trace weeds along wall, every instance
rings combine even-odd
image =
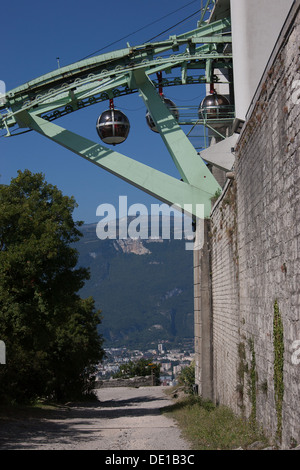
[[[300,131],[300,26],[299,1],[283,30],[260,84],[235,150],[234,180],[228,180],[220,197],[213,207],[210,221],[205,221],[206,233],[204,248],[194,253],[195,291],[195,331],[196,379],[199,386],[199,393],[219,403],[230,406],[234,411],[258,422],[269,436],[283,448],[289,448],[300,441],[300,214]]]

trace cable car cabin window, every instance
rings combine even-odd
[[[108,126],[102,125],[99,130],[101,134],[101,136],[100,136],[102,139],[108,137],[110,137],[112,133],[111,130],[111,125],[106,125]]]
[[[122,136],[126,135],[127,130],[127,126],[125,125],[119,124],[115,124],[114,127],[114,134],[117,136]]]

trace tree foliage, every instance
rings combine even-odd
[[[79,228],[81,223],[73,221],[72,214],[76,204],[73,197],[64,196],[57,187],[47,183],[42,174],[33,174],[27,169],[12,180],[10,185],[0,187],[0,339],[6,343],[6,366],[0,366],[0,397],[12,397],[18,401],[46,395],[62,399],[69,396],[71,391],[78,393],[88,390],[91,385],[90,376],[96,363],[103,357],[102,340],[97,331],[97,326],[101,321],[100,312],[95,310],[93,298],[81,299],[78,293],[90,275],[87,269],[77,267],[78,253],[71,245],[81,237]]]
[[[195,375],[195,364],[193,360],[190,365],[185,367],[181,370],[179,375],[178,377],[178,381],[179,385],[183,386],[185,392],[189,394],[193,394],[194,393]]]
[[[136,361],[130,361],[127,363],[121,365],[118,372],[114,374],[114,378],[120,378],[141,377],[148,376],[153,374],[156,380],[159,381],[160,375],[160,364],[153,363],[151,359],[142,358]]]

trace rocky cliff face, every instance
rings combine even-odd
[[[152,252],[144,246],[142,240],[140,239],[121,239],[119,240],[114,240],[113,244],[115,248],[117,251],[122,250],[123,253],[133,253],[137,255],[142,255],[149,254]]]

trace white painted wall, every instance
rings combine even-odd
[[[230,0],[231,4],[231,13],[233,46],[233,61],[234,77],[235,97],[236,117],[244,120],[252,99],[284,23],[294,0]]]

